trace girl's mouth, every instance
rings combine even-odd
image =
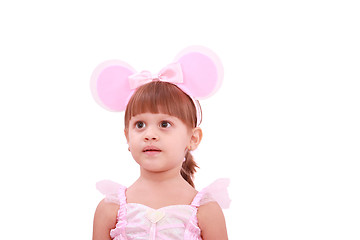
[[[161,152],[161,150],[149,149],[148,150],[144,150],[144,152]]]
[[[153,146],[148,146],[144,148],[143,151],[143,152],[148,153],[155,153],[160,152],[162,151],[158,148]]]

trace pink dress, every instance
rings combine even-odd
[[[197,194],[190,205],[171,205],[158,209],[154,209],[144,205],[136,203],[127,203],[126,198],[126,187],[110,181],[105,180],[97,183],[97,189],[105,195],[105,200],[119,204],[120,206],[117,216],[117,223],[115,228],[111,230],[110,234],[113,240],[131,240],[129,239],[143,240],[201,240],[201,231],[198,225],[197,214],[198,207],[212,201],[217,201],[222,208],[228,208],[230,204],[230,200],[228,196],[227,188],[229,184],[229,179],[219,179],[198,193]]]

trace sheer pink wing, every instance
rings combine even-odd
[[[227,189],[230,183],[230,179],[224,178],[220,179],[218,179],[207,187],[202,190],[203,194],[203,195],[200,201],[200,205],[206,204],[206,203],[214,201],[218,202],[221,207],[221,208],[225,209],[230,207],[230,204],[231,200],[229,196],[228,189]]]
[[[125,190],[125,187],[115,182],[108,180],[104,180],[96,183],[96,187],[101,193],[105,195],[105,201],[114,203],[119,204],[120,204],[121,198],[122,198],[121,193],[124,188]]]

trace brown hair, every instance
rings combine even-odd
[[[170,83],[158,81],[153,81],[138,88],[130,99],[125,112],[125,131],[128,131],[130,118],[136,115],[147,112],[154,113],[162,113],[177,117],[181,120],[190,128],[195,128],[197,123],[197,115],[196,108],[192,99],[178,87],[175,85]],[[184,179],[192,186],[194,187],[193,178],[196,171],[196,167],[198,167],[190,152],[188,151],[185,156],[185,160],[182,165],[181,174]]]

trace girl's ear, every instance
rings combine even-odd
[[[200,143],[202,139],[203,134],[202,133],[202,129],[199,127],[197,127],[192,130],[192,135],[190,141],[190,145],[189,150],[195,150],[198,146]]]

